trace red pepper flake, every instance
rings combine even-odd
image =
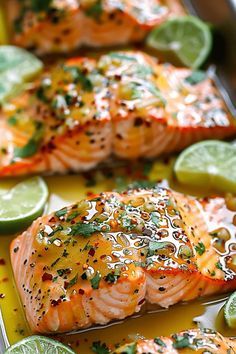
[[[42,280],[43,282],[49,280],[51,281],[53,278],[52,274],[46,273],[44,273],[42,277]]]
[[[95,254],[95,249],[93,248],[91,248],[88,253],[92,258]]]
[[[0,299],[4,299],[5,298],[5,294],[1,293],[0,294]]]
[[[95,195],[95,193],[91,191],[87,191],[87,193],[86,193],[88,197],[96,196]]]
[[[6,263],[6,262],[2,257],[0,260],[0,265],[5,265]]]
[[[6,277],[2,279],[2,282],[6,282],[10,279]]]
[[[63,300],[60,299],[56,300],[52,300],[51,302],[51,306],[54,307],[58,306],[62,301]]]
[[[79,294],[82,295],[86,292],[82,289],[79,289]]]

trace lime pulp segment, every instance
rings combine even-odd
[[[8,350],[4,353],[7,354],[26,354],[24,353],[31,354],[76,354],[73,350],[59,342],[46,337],[40,336],[32,336],[27,338],[26,338],[7,349]]]
[[[6,45],[2,45],[0,48],[0,103],[5,102],[9,97],[13,95],[21,89],[23,84],[28,81],[34,78],[42,69],[43,65],[41,61],[32,54],[23,49],[14,46]]]
[[[177,159],[174,168],[177,179],[183,184],[202,187],[207,186],[214,188],[221,191],[236,192],[236,147],[229,143],[214,140],[210,140],[194,144],[182,152]]]
[[[174,18],[167,21],[159,27],[154,29],[148,36],[147,41],[148,46],[163,52],[171,52],[185,65],[195,69],[201,66],[209,54],[212,46],[212,35],[208,25],[199,19],[193,16],[182,16],[184,17]]]
[[[236,328],[236,292],[234,292],[229,298],[224,308],[224,314],[226,322],[230,328]]]
[[[16,231],[21,228],[27,226],[37,217],[41,215],[44,209],[48,196],[48,189],[46,184],[42,178],[38,177],[34,177],[18,184],[13,188],[9,191],[1,195],[0,196],[0,232],[12,232]]]

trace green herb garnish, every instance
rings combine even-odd
[[[59,210],[56,212],[55,213],[55,214],[58,218],[65,215],[67,212],[67,208],[62,208],[64,209]]]
[[[40,143],[43,137],[44,129],[43,123],[39,122],[35,122],[35,132],[28,142],[24,146],[20,147],[16,147],[14,148],[14,152],[13,159],[18,158],[25,158],[30,157],[36,154],[38,150]]]
[[[185,78],[185,81],[191,85],[195,85],[206,79],[206,73],[202,71],[193,71],[192,74]]]
[[[101,279],[101,275],[100,272],[97,271],[93,278],[91,279],[90,280],[91,285],[93,289],[97,289],[99,288],[99,284]]]
[[[105,277],[105,281],[109,283],[116,283],[117,281],[120,277],[120,271],[121,270],[117,269],[115,271],[108,273]]]
[[[97,342],[93,342],[92,345],[91,349],[92,349],[94,353],[99,354],[109,354],[110,352],[110,351],[106,345],[105,343],[101,343],[101,341],[95,341]]]
[[[31,7],[33,11],[37,13],[39,12],[48,11],[51,4],[53,0],[32,0],[30,1],[31,3]]]
[[[101,231],[101,226],[97,225],[93,223],[89,223],[87,224],[80,222],[72,226],[71,229],[70,235],[77,236],[82,236],[86,238],[92,235],[93,233]]]
[[[70,288],[77,283],[78,279],[78,275],[79,274],[75,275],[75,277],[70,280],[66,287],[67,289]]]
[[[190,345],[189,337],[185,335],[181,336],[182,335],[174,335],[172,336],[174,340],[173,347],[177,349],[185,348],[190,347],[191,343]]]
[[[74,66],[65,66],[64,64],[63,68],[65,72],[69,72],[71,75],[74,82],[75,83],[80,83],[82,87],[85,91],[91,92],[93,88],[92,82],[91,81],[78,67]]]
[[[163,340],[160,339],[162,338],[157,337],[155,339],[154,337],[154,342],[158,345],[162,347],[166,347],[166,345],[163,341]]]
[[[201,255],[205,252],[205,245],[201,242],[199,242],[198,245],[195,246],[195,249],[198,254]]]
[[[14,126],[17,124],[17,118],[14,116],[10,116],[12,117],[9,117],[7,121],[9,125]]]
[[[101,0],[97,0],[94,4],[87,9],[86,8],[85,14],[88,16],[96,18],[94,19],[99,19],[103,12],[102,2]]]

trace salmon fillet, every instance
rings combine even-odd
[[[205,200],[199,200],[165,189],[133,190],[120,194],[114,192],[97,195],[51,214],[37,219],[28,230],[14,240],[11,245],[11,260],[15,279],[30,327],[35,332],[48,333],[72,331],[98,324],[106,324],[113,320],[119,320],[138,312],[146,301],[166,308],[179,302],[191,300],[200,296],[225,292],[236,289],[235,261],[236,257],[234,236],[236,228],[233,222],[234,213],[228,210],[222,197]],[[222,228],[227,236],[222,237]]]
[[[36,50],[40,54],[56,52],[65,52],[70,51],[84,45],[96,47],[120,45],[134,42],[141,41],[150,30],[162,23],[169,17],[183,14],[184,12],[179,0],[141,0],[98,0],[54,0],[42,2],[42,5],[26,0],[10,0],[7,6],[7,14],[12,28],[13,38],[13,43],[20,46]]]
[[[166,354],[176,354],[181,353],[190,354],[195,352],[200,353],[223,354],[236,354],[236,342],[235,340],[223,337],[222,335],[212,330],[208,329],[192,329],[176,334],[174,334],[170,337],[157,337],[153,339],[141,339],[136,342],[128,344],[117,349],[112,354],[124,354],[128,353],[137,354],[155,354],[159,353]]]
[[[12,100],[0,109],[0,176],[11,176],[38,173],[64,173],[70,171],[82,171],[91,169],[112,155],[125,159],[152,158],[165,154],[179,151],[197,141],[211,138],[218,139],[236,135],[236,123],[227,110],[224,102],[211,79],[201,72],[193,72],[188,69],[176,68],[167,64],[157,64],[153,58],[141,52],[114,52],[95,60],[84,58],[70,59],[49,69],[25,92]]]

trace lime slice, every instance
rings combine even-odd
[[[40,336],[35,335],[24,339],[19,342],[8,348],[5,354],[60,354],[75,354],[75,352],[67,346],[66,346],[59,342],[46,337]]]
[[[31,224],[34,219],[41,215],[44,209],[48,196],[48,190],[47,186],[42,178],[38,177],[34,177],[18,184],[8,192],[0,195],[0,233],[11,233],[16,232],[26,227]]]
[[[167,54],[173,53],[184,65],[195,69],[201,66],[207,57],[212,47],[212,36],[208,25],[197,18],[192,16],[184,16],[177,18],[171,19],[167,21],[159,27],[154,29],[148,36],[147,41],[148,46]]]
[[[229,298],[224,307],[224,315],[227,325],[231,328],[232,328],[236,329],[236,292],[234,292]]]
[[[176,162],[174,168],[177,178],[181,183],[189,185],[203,187],[208,186],[223,191],[236,192],[236,146],[232,145],[232,144],[215,140],[209,140],[200,142],[193,145],[188,148],[181,153]]]
[[[41,70],[43,66],[42,62],[38,59],[32,54],[23,49],[14,46],[2,45],[0,48],[0,103],[4,102],[5,100],[19,91],[24,83],[34,78]]]

